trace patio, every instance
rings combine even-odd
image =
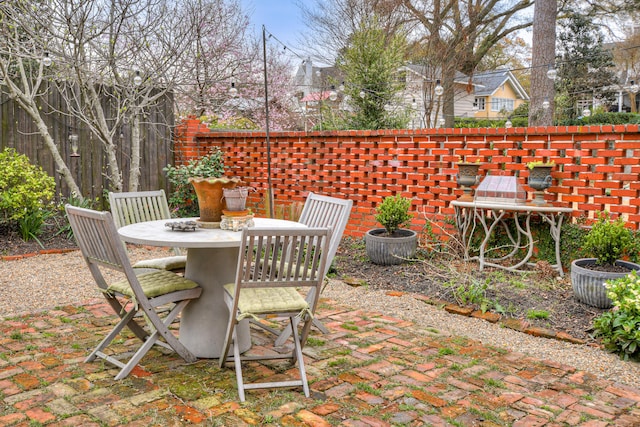
[[[331,331],[329,336],[314,332],[305,350],[312,397],[307,400],[299,389],[249,391],[246,404],[239,405],[233,369],[218,370],[216,360],[201,360],[188,366],[177,356],[152,350],[128,378],[114,382],[115,368],[100,362],[85,364],[82,360],[114,319],[101,299],[93,299],[79,306],[69,305],[45,312],[36,312],[5,319],[1,325],[0,356],[0,426],[46,425],[50,426],[93,425],[279,425],[292,426],[479,425],[549,426],[556,425],[638,425],[640,418],[640,389],[601,379],[555,361],[546,361],[484,345],[477,341],[446,334],[435,329],[371,311],[356,310],[332,300],[323,299],[318,315]],[[287,365],[274,363],[247,364],[246,376],[254,379],[280,375]],[[274,338],[266,335],[254,340],[254,350],[259,352],[261,343]],[[135,346],[132,339],[119,344],[125,348]],[[295,375],[295,368],[285,373]]]

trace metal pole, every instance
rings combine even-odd
[[[266,28],[263,24],[262,28],[263,42],[263,56],[264,78],[265,108],[265,122],[267,157],[268,190],[267,196],[269,199],[269,217],[274,218],[274,197],[272,184],[271,161],[270,133],[269,124],[269,112],[268,89],[267,66],[266,37]]]

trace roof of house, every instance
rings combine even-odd
[[[329,98],[330,94],[330,91],[325,91],[321,92],[314,92],[307,95],[303,97],[300,101],[301,102],[315,102]]]
[[[529,96],[510,70],[504,69],[498,69],[474,74],[473,79],[475,87],[475,96],[491,96],[504,84],[510,84],[518,97],[525,100],[529,100]]]

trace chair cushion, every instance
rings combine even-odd
[[[198,287],[198,284],[179,275],[168,271],[162,270],[137,276],[145,295],[149,298],[151,298],[177,291],[191,289]],[[127,279],[112,283],[108,288],[106,292],[116,292],[133,298],[133,292]]]
[[[238,303],[239,312],[244,315],[251,314],[255,315],[278,312],[293,312],[297,311],[301,312],[309,310],[309,305],[296,289],[292,287],[279,287],[275,288],[243,288],[240,293],[240,297]],[[235,289],[235,283],[231,283],[224,286],[225,290],[231,295],[234,295]]]
[[[144,260],[138,262],[133,265],[134,268],[151,268],[161,270],[167,270],[169,271],[179,269],[184,269],[186,265],[186,256],[170,256],[172,257],[159,258]]]

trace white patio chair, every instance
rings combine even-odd
[[[236,282],[225,285],[225,302],[231,311],[225,339],[219,361],[220,368],[228,361],[234,361],[240,401],[245,401],[245,389],[302,386],[306,397],[310,394],[303,359],[302,350],[307,339],[324,276],[331,235],[331,230],[327,228],[300,228],[284,229],[249,228],[243,230],[238,263]],[[256,318],[264,315],[275,315],[288,318],[293,332],[294,347],[290,354],[258,355],[254,356],[240,355],[239,345],[236,339],[236,326],[244,318]],[[300,379],[275,382],[245,383],[242,374],[242,360],[291,359],[293,365],[298,361]],[[308,295],[314,296],[306,299],[298,292],[297,288],[308,288]],[[300,320],[304,322],[301,334],[297,333]],[[232,342],[233,344],[233,357],[227,358]]]
[[[340,243],[342,236],[347,224],[353,203],[351,200],[325,196],[309,193],[304,205],[299,221],[309,227],[330,227],[332,231],[331,241],[327,256],[327,262],[322,277],[325,277],[332,263]],[[276,345],[283,345],[286,340],[291,336],[291,329],[288,324],[282,331],[278,331],[261,323],[260,326],[277,335]],[[320,320],[313,318],[313,325],[325,334],[329,332]],[[311,294],[307,296],[309,300],[313,299],[315,296]]]
[[[171,217],[165,193],[163,189],[155,191],[131,192],[116,193],[110,192],[109,197],[111,212],[117,228],[140,222],[165,219],[169,220]],[[180,248],[173,248],[174,256],[150,259],[139,261],[134,264],[134,268],[147,269],[154,269],[174,271],[184,271],[186,264],[186,255],[182,255]]]
[[[116,375],[115,380],[125,378],[149,350],[156,344],[175,351],[188,363],[196,362],[196,358],[173,334],[168,327],[189,302],[200,297],[202,290],[198,284],[175,273],[163,270],[137,275],[131,265],[125,248],[120,239],[110,212],[102,212],[66,205],[65,208],[78,245],[95,281],[109,304],[120,318],[119,322],[90,354],[84,362],[90,362],[99,357],[120,368],[120,372]],[[143,343],[140,347],[126,363],[103,352],[124,327],[128,327]],[[102,274],[106,268],[124,273],[125,278],[109,285]],[[133,319],[138,312],[142,312],[152,332],[148,332]],[[156,311],[159,307],[175,304],[162,320]]]

